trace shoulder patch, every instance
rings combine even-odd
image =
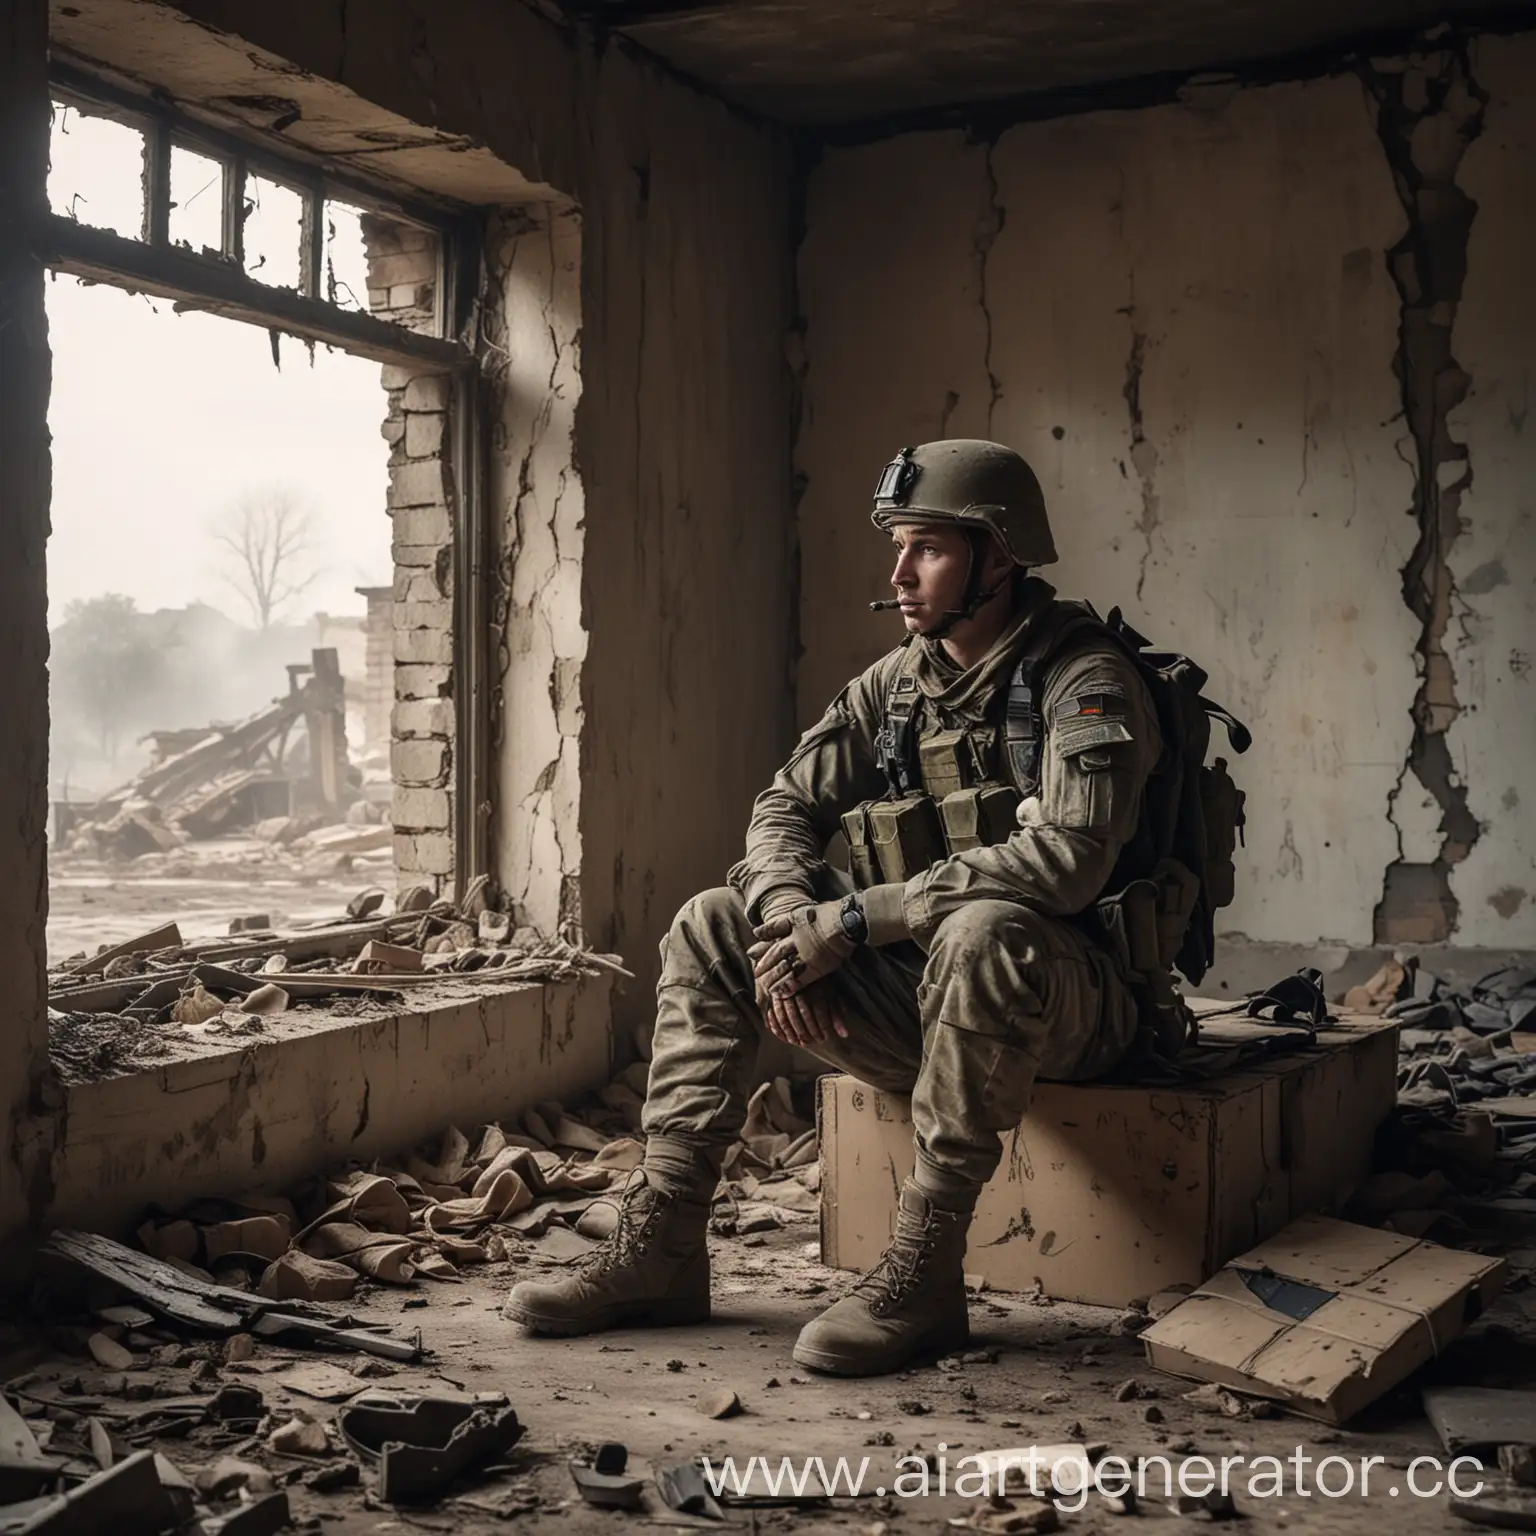
[[[1126,696],[1122,691],[1100,687],[1092,691],[1085,691],[1058,702],[1053,708],[1053,718],[1058,721],[1073,719],[1124,719],[1130,710]]]

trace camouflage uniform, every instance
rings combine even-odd
[[[1022,457],[1000,444],[951,439],[904,450],[886,466],[875,495],[875,524],[950,523],[964,532],[972,553],[958,606],[863,673],[839,695],[756,802],[744,857],[722,887],[685,905],[666,938],[647,1098],[645,1163],[625,1188],[614,1232],[579,1272],[557,1281],[521,1280],[509,1295],[505,1315],[535,1332],[570,1336],[624,1323],[679,1324],[710,1315],[707,1221],[723,1155],[742,1127],[763,1026],[757,988],[790,986],[807,957],[780,929],[806,925],[853,884],[824,858],[846,812],[873,837],[879,808],[881,869],[921,872],[899,883],[875,884],[867,862],[861,899],[868,941],[835,935],[836,968],[818,963],[816,985],[849,1029],[813,1047],[826,1062],[912,1099],[917,1168],[900,1192],[891,1241],[879,1264],[800,1333],[793,1358],[811,1369],[854,1375],[896,1370],[922,1353],[962,1348],[968,1331],[963,1269],[964,1242],[977,1193],[1000,1159],[1001,1135],[1025,1114],[1037,1077],[1093,1077],[1115,1064],[1137,1033],[1137,1008],[1116,963],[1077,920],[1137,868],[1146,783],[1162,751],[1153,705],[1134,663],[1097,627],[1069,631],[1053,650],[1052,588],[1024,572],[1057,558],[1038,481]],[[995,770],[1003,742],[1015,792],[1035,787],[1018,808],[1018,823],[906,846],[900,819],[952,805],[941,758],[961,743],[982,784],[962,786],[958,804],[1007,806],[1010,797]],[[994,541],[1011,562],[1012,619],[989,653],[965,671],[950,659],[941,638],[1002,592],[981,587]],[[905,750],[915,732],[928,800],[885,800],[888,767],[905,789]],[[765,922],[776,936],[757,976],[749,950]],[[964,849],[930,862],[937,845]]]
[[[1140,819],[1144,785],[1162,749],[1153,706],[1133,663],[1109,642],[1095,638],[1069,647],[1046,672],[1042,714],[1047,724],[1039,795],[1022,803],[1019,831],[1006,843],[952,855],[904,884],[866,891],[865,905],[899,915],[911,937],[882,947],[864,946],[829,980],[848,1019],[849,1039],[831,1037],[812,1047],[819,1057],[875,1086],[912,1096],[920,1181],[932,1187],[981,1184],[1000,1157],[999,1132],[1016,1125],[1029,1105],[1036,1076],[1069,1080],[1102,1074],[1125,1052],[1136,1027],[1135,1005],[1112,957],[1070,923],[1099,896]],[[762,1023],[746,951],[763,917],[853,888],[822,856],[845,810],[885,790],[874,747],[891,681],[908,648],[904,644],[877,662],[841,692],[755,804],[744,859],[730,871],[728,888],[708,891],[683,907],[662,945],[663,966],[644,1128],[649,1133],[725,1148],[742,1127]],[[983,685],[973,689],[937,643],[916,638],[934,686],[925,699],[919,734],[995,719],[1004,702],[1011,665],[1052,593],[1037,577],[1023,584],[1020,619],[974,669]],[[1070,704],[1084,695],[1123,699],[1127,741],[1084,744]],[[934,695],[965,697],[958,720]]]

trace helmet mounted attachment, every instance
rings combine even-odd
[[[921,467],[912,459],[914,447],[908,446],[901,449],[897,456],[884,467],[874,495],[874,503],[877,510],[898,510],[908,505],[911,490],[921,473]]]

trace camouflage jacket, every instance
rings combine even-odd
[[[1133,662],[1108,639],[1092,635],[1069,640],[1044,671],[1041,706],[1044,733],[1038,792],[1019,807],[1019,828],[1005,842],[950,855],[900,886],[875,886],[865,894],[866,907],[886,938],[900,937],[892,918],[926,950],[939,923],[964,902],[981,899],[1013,901],[1051,917],[1080,914],[1103,894],[1123,847],[1134,836],[1142,814],[1146,781],[1160,758],[1162,742],[1151,697]],[[826,851],[845,811],[888,792],[876,756],[876,736],[884,720],[891,684],[911,645],[922,645],[957,684],[969,678],[945,658],[935,642],[908,639],[844,687],[755,802],[743,858],[728,874],[754,921],[819,898]],[[1013,661],[1029,643],[1034,621],[1027,614],[971,672],[987,671],[993,681],[974,693],[974,706],[989,723],[1001,722]],[[1101,731],[1088,730],[1080,702],[1092,699],[1122,719],[1128,739],[1104,745]],[[929,697],[920,709],[920,736],[959,724]],[[1034,580],[1035,611],[1054,594],[1045,583]]]

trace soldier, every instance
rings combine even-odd
[[[918,1356],[954,1351],[968,1338],[962,1256],[978,1193],[1001,1159],[1001,1135],[1025,1116],[1037,1078],[1076,1080],[1104,1074],[1128,1051],[1139,1015],[1123,964],[1083,918],[1104,892],[1135,876],[1146,784],[1162,750],[1155,706],[1134,661],[1096,624],[1067,628],[1052,588],[1031,572],[1057,558],[1038,479],[1017,452],[987,441],[949,440],[905,450],[884,470],[872,519],[895,543],[894,589],[908,637],[840,692],[754,805],[744,856],[721,887],[685,904],[665,940],[644,1124],[646,1159],[624,1191],[617,1228],[575,1277],[515,1285],[505,1314],[536,1332],[572,1336],[624,1323],[673,1324],[706,1320],[711,1306],[706,1228],[723,1156],[743,1126],[761,1027],[878,1088],[911,1096],[916,1168],[900,1194],[895,1232],[879,1264],[801,1332],[793,1359],[810,1369],[854,1376],[894,1371]],[[825,851],[839,829],[848,834],[853,876],[828,865]]]

